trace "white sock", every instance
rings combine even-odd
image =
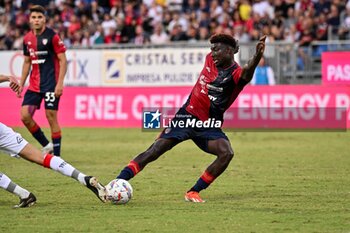
[[[18,185],[14,184],[16,185],[14,189],[13,193],[17,195],[23,199],[23,198],[27,198],[29,196],[30,192],[27,190]]]
[[[62,158],[55,156],[53,156],[50,162],[50,166],[53,170],[57,171],[66,176],[72,177],[73,178],[80,182],[81,184],[86,185],[86,183],[84,179],[87,176],[76,169],[71,165],[63,160]]]
[[[2,173],[0,173],[0,187],[6,190],[9,185],[11,181],[11,179],[9,177]]]
[[[27,198],[29,196],[30,192],[27,190],[12,182],[10,178],[4,174],[2,173],[0,173],[0,187],[18,196],[23,199],[23,198]]]

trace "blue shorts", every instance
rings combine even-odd
[[[186,127],[168,127],[163,130],[159,137],[159,138],[170,139],[175,139],[179,143],[186,140],[191,139],[199,148],[208,153],[210,153],[208,150],[208,141],[222,138],[228,141],[229,140],[221,128],[208,128]],[[176,121],[183,120],[183,118],[177,116],[179,115],[184,115],[188,116],[192,119],[199,119],[189,113],[182,107],[176,114],[172,121]]]
[[[36,106],[38,110],[39,109],[42,101],[44,98],[45,108],[45,109],[54,110],[58,110],[58,107],[60,98],[55,97],[55,96],[54,92],[39,93],[28,90],[27,90],[25,94],[22,106],[29,105]]]

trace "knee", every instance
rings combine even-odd
[[[32,120],[32,116],[28,113],[22,111],[21,114],[21,121],[25,124],[29,124]]]
[[[229,162],[233,159],[234,155],[234,152],[231,150],[225,150],[227,151],[222,151],[224,152],[220,153],[219,158],[222,163],[226,164],[231,163]]]
[[[153,145],[149,150],[149,154],[153,156],[157,157],[164,153],[166,150],[165,148],[160,145],[154,144]]]
[[[171,149],[172,147],[169,143],[161,141],[156,141],[156,142],[152,144],[152,145],[147,151],[148,156],[153,158],[155,159],[162,155],[163,154],[167,151]]]

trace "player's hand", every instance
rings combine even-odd
[[[19,85],[19,87],[16,93],[16,94],[18,98],[22,98],[22,94],[21,96],[23,90],[23,86]]]
[[[260,57],[263,55],[265,49],[265,45],[266,35],[262,36],[259,40],[259,41],[256,46],[256,54],[259,58]]]
[[[63,92],[63,85],[59,84],[57,84],[55,88],[55,97],[57,97],[57,98],[61,96],[62,96]]]
[[[16,92],[17,92],[19,88],[19,84],[18,80],[14,77],[12,76],[8,76],[9,82],[10,82],[9,85],[12,90]]]
[[[20,86],[18,81],[15,77],[11,76],[8,76],[10,84],[9,82],[9,86],[12,90],[13,91],[17,93],[19,90]]]

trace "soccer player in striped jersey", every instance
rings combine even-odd
[[[57,114],[60,98],[63,93],[63,83],[67,68],[67,61],[65,53],[66,49],[64,43],[54,31],[46,26],[45,9],[39,5],[35,5],[30,8],[29,20],[32,30],[24,36],[23,45],[24,60],[18,95],[20,98],[22,91],[30,70],[29,86],[24,96],[21,111],[21,118],[24,124],[34,137],[43,147],[43,152],[53,152],[55,156],[60,156],[61,142],[61,129],[57,118]],[[33,116],[36,110],[40,108],[42,100],[44,100],[46,117],[50,125],[52,144],[46,137],[38,124],[34,121]]]
[[[234,54],[237,53],[239,48],[238,43],[231,35],[222,34],[218,34],[210,37],[211,51],[206,57],[204,66],[196,83],[187,101],[184,105],[177,113],[172,121],[177,123],[171,127],[164,129],[158,139],[145,151],[134,158],[120,173],[117,178],[129,180],[141,171],[149,163],[157,159],[163,154],[181,142],[190,139],[201,149],[206,152],[215,155],[216,159],[208,166],[192,188],[185,195],[185,200],[192,202],[205,202],[200,196],[199,192],[205,189],[218,177],[225,171],[233,157],[233,150],[228,138],[223,132],[220,125],[213,127],[180,127],[185,121],[190,122],[204,122],[213,119],[222,123],[224,113],[232,104],[246,85],[251,81],[255,69],[263,55],[266,36],[261,37],[256,46],[256,52],[246,65],[242,68],[234,61]]]

